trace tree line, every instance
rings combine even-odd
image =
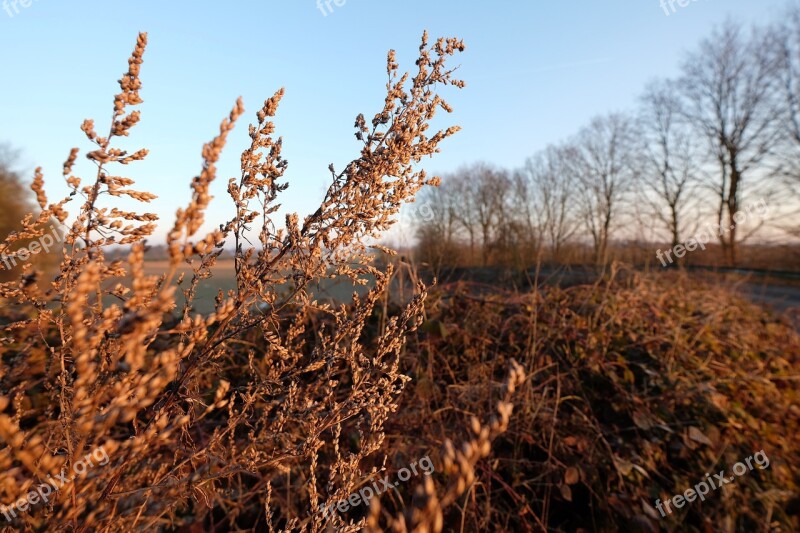
[[[720,228],[714,246],[720,264],[735,266],[742,264],[744,248],[756,243],[781,243],[785,265],[797,264],[798,210],[800,206],[800,6],[791,6],[781,20],[766,26],[747,26],[729,20],[687,53],[676,78],[654,80],[645,87],[634,110],[597,116],[572,137],[549,146],[528,158],[522,168],[506,169],[483,163],[473,163],[443,177],[441,186],[423,191],[417,201],[430,207],[415,224],[417,258],[434,265],[528,265],[539,260],[557,263],[581,261],[602,265],[638,250],[637,258],[654,258],[657,245],[679,246],[705,223]],[[767,217],[744,217],[746,207],[757,201],[769,206]]]

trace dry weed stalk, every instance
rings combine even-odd
[[[471,418],[471,427],[474,437],[463,443],[460,450],[456,449],[450,439],[445,440],[441,456],[442,468],[439,470],[453,479],[442,495],[438,496],[433,479],[425,476],[423,484],[417,487],[412,505],[406,509],[404,514],[394,517],[387,517],[386,529],[399,533],[438,533],[443,530],[444,522],[443,510],[451,505],[466,492],[476,479],[475,470],[478,461],[489,456],[493,439],[507,430],[513,406],[510,400],[517,388],[525,382],[525,372],[522,366],[512,359],[504,387],[503,398],[497,405],[497,415],[492,416],[488,425],[482,425],[476,416]],[[383,531],[380,519],[381,504],[379,500],[375,500],[371,507],[366,530],[370,532]]]
[[[0,452],[0,502],[11,504],[45,479],[99,446],[112,458],[107,465],[91,470],[42,505],[16,515],[15,526],[37,529],[145,530],[196,523],[319,531],[328,527],[356,531],[336,516],[325,519],[309,511],[349,493],[363,476],[363,460],[379,450],[384,440],[383,426],[408,378],[397,368],[405,334],[420,324],[425,288],[368,343],[363,330],[392,274],[374,268],[364,241],[388,228],[401,205],[425,185],[438,183],[415,165],[438,150],[439,143],[457,131],[456,126],[428,135],[429,124],[438,109],[451,110],[436,91],[441,86],[464,86],[445,65],[448,58],[465,47],[458,39],[440,39],[431,45],[424,34],[415,76],[400,75],[393,51],[388,54],[385,107],[369,121],[361,114],[356,121],[356,137],[362,144],[359,156],[337,174],[331,166],[332,183],[320,207],[309,217],[287,216],[282,230],[273,221],[287,163],[281,156],[282,138],[275,139],[273,121],[283,90],[266,100],[250,130],[251,145],[241,155],[241,177],[229,180],[228,191],[235,204],[235,215],[218,229],[199,236],[210,199],[209,188],[228,135],[245,109],[239,99],[214,138],[202,148],[203,169],[193,181],[191,203],[178,213],[167,240],[171,265],[162,277],[144,274],[145,239],[154,232],[157,216],[103,205],[111,196],[147,203],[156,195],[133,189],[134,181],[115,170],[148,156],[145,148],[130,154],[112,145],[115,138],[127,136],[140,119],[140,72],[147,36],[141,33],[115,99],[110,133],[100,137],[90,119],[81,128],[95,148],[85,156],[98,167],[91,185],[72,173],[79,151],[73,148],[62,170],[71,195],[55,204],[47,200],[38,168],[33,186],[42,213],[24,219],[24,231],[0,244],[2,252],[18,239],[38,237],[53,217],[65,226],[60,272],[44,290],[38,287],[29,266],[21,280],[0,284],[0,296],[17,304],[15,317],[3,325],[0,370],[0,437],[6,445]],[[235,241],[236,291],[218,295],[214,312],[205,317],[191,314],[196,284],[210,275],[225,242]],[[306,289],[313,280],[344,277],[363,285],[366,274],[376,278],[375,287],[347,308],[312,301]],[[109,245],[130,245],[127,264],[105,258]],[[70,225],[65,205],[76,196],[85,199]],[[178,318],[172,319],[179,286],[185,299]],[[185,262],[194,268],[191,281],[177,273]],[[315,316],[327,317],[315,331],[306,327]],[[246,244],[256,230],[260,246]],[[470,463],[472,454],[456,458]]]

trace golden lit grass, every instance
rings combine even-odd
[[[657,531],[660,525],[672,530],[715,531],[755,531],[778,527],[785,531],[800,530],[800,335],[794,327],[721,287],[680,275],[645,275],[624,271],[596,284],[563,289],[548,287],[537,293],[521,294],[499,290],[477,294],[468,283],[435,288],[426,306],[427,321],[409,342],[406,369],[413,379],[397,416],[390,421],[391,445],[411,457],[449,437],[466,416],[492,408],[491,381],[500,378],[509,359],[521,361],[529,377],[517,394],[520,400],[507,432],[494,444],[492,457],[479,465],[477,479],[461,510],[452,509],[444,521],[454,529],[464,524],[464,531],[537,531],[545,528],[563,531]],[[767,469],[752,472],[663,520],[652,505],[694,486],[709,473],[717,473],[763,449],[772,462]]]
[[[218,159],[245,106],[239,98],[215,135],[202,149],[200,173],[191,181],[189,203],[178,211],[167,237],[168,262],[148,265],[144,259],[145,239],[155,231],[157,218],[153,213],[120,210],[114,203],[119,196],[144,204],[156,198],[123,174],[130,165],[148,156],[146,148],[130,153],[114,146],[141,121],[141,68],[148,36],[140,34],[116,96],[111,124],[99,132],[91,119],[80,127],[93,147],[84,156],[96,166],[96,174],[86,181],[74,171],[80,149],[72,149],[62,170],[70,195],[55,203],[46,198],[43,171],[38,168],[32,185],[40,211],[23,219],[23,229],[0,244],[2,254],[24,239],[37,239],[55,219],[65,231],[60,267],[48,283],[40,284],[30,262],[19,279],[0,284],[0,299],[4,299],[0,369],[0,501],[11,505],[12,527],[39,530],[151,530],[201,524],[207,528],[355,531],[377,523],[377,514],[353,524],[337,514],[323,516],[315,510],[347,496],[388,459],[383,426],[396,409],[408,378],[398,370],[406,334],[420,325],[426,292],[421,283],[416,296],[367,336],[366,325],[389,282],[392,269],[376,269],[364,243],[391,227],[400,208],[424,186],[439,183],[419,166],[457,127],[432,132],[428,127],[437,112],[451,110],[439,91],[463,86],[445,63],[465,47],[458,39],[421,40],[415,73],[401,73],[392,50],[388,55],[385,105],[371,118],[355,117],[357,150],[353,160],[338,172],[330,166],[331,183],[318,209],[307,217],[290,214],[275,221],[288,163],[282,156],[283,139],[274,137],[274,117],[284,93],[282,88],[264,102],[249,129],[250,142],[241,153],[241,175],[227,181],[234,214],[208,234],[201,234]],[[447,443],[438,469],[452,480],[440,490],[429,478],[420,492],[426,506],[397,510],[397,518],[382,516],[401,530],[441,530],[443,510],[465,490],[477,462],[489,453],[489,443],[508,426],[513,389],[525,378],[520,366],[512,363],[496,407],[471,423],[476,433],[459,448]],[[50,475],[72,470],[84,455],[102,447],[110,459],[51,496],[49,503],[27,509],[23,498]],[[227,291],[216,285],[212,312],[197,315],[193,307],[203,283],[212,278],[225,243],[235,246],[233,286]],[[348,307],[316,302],[310,293],[313,285],[329,279],[360,283],[368,275],[375,285]],[[117,244],[130,246],[127,261],[108,259],[106,251]],[[66,208],[75,199],[80,203],[71,215]]]

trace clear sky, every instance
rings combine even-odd
[[[208,219],[216,225],[233,212],[224,188],[229,177],[238,175],[238,158],[247,141],[247,125],[264,100],[282,86],[287,91],[276,121],[289,165],[284,207],[303,215],[314,211],[329,180],[328,163],[340,169],[359,152],[352,126],[358,112],[370,116],[380,108],[384,92],[386,51],[395,48],[402,68],[411,69],[423,29],[432,35],[463,37],[468,49],[457,58],[466,89],[444,93],[456,110],[447,119],[464,127],[426,167],[436,174],[480,159],[513,169],[536,151],[575,132],[594,115],[633,108],[644,83],[656,76],[674,76],[685,52],[727,17],[744,22],[767,22],[781,13],[785,0],[695,0],[667,16],[657,0],[454,1],[450,0],[348,0],[323,14],[315,0],[268,0],[227,2],[189,1],[23,0],[28,6],[5,0],[13,16],[0,9],[0,54],[4,81],[0,84],[0,140],[22,150],[21,166],[26,172],[43,165],[50,195],[61,198],[66,190],[59,171],[70,147],[91,148],[79,128],[83,118],[94,118],[99,132],[107,130],[113,95],[139,30],[150,33],[143,71],[142,123],[131,132],[130,148],[145,146],[152,151],[147,161],[127,167],[140,188],[160,195],[150,208],[163,218],[158,236],[164,235],[177,207],[187,203],[190,179],[199,171],[201,146],[216,133],[220,119],[228,113],[237,96],[243,96],[247,111],[223,158]],[[82,158],[81,175],[90,180],[92,167]]]

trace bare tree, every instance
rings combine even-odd
[[[471,259],[474,259],[477,240],[480,239],[481,251],[481,265],[486,266],[489,262],[490,249],[506,216],[505,209],[505,200],[511,184],[508,172],[485,163],[477,163],[467,167],[463,167],[457,171],[454,178],[455,194],[458,199],[455,203],[453,215],[468,235],[470,246]]]
[[[628,115],[614,113],[593,119],[590,125],[581,130],[572,146],[565,151],[567,168],[578,177],[582,204],[582,216],[584,223],[592,238],[594,260],[597,265],[605,264],[608,259],[608,249],[610,237],[620,214],[621,204],[633,189],[638,175],[635,153],[636,141],[637,137],[634,122]]]
[[[4,238],[13,231],[21,229],[21,221],[25,214],[33,210],[30,199],[31,193],[24,184],[21,176],[14,168],[18,158],[18,152],[6,144],[0,144],[0,239]]]
[[[454,216],[457,200],[453,181],[445,177],[439,187],[430,187],[422,190],[413,204],[414,224],[416,229],[417,243],[417,253],[421,261],[428,263],[437,272],[444,266],[451,266],[457,262],[458,248],[457,236],[458,222]]]
[[[453,205],[452,215],[459,227],[466,235],[469,246],[469,263],[474,262],[476,255],[476,244],[478,232],[478,212],[476,200],[475,182],[468,167],[462,167],[454,174],[449,176],[447,180],[451,188],[453,195],[457,200]]]
[[[543,151],[528,159],[521,174],[521,179],[525,180],[532,193],[533,214],[528,214],[528,219],[534,219],[539,241],[546,240],[550,249],[552,261],[559,262],[563,245],[579,230],[579,222],[575,216],[577,208],[576,177],[565,161],[567,149],[563,147],[549,146]]]
[[[642,97],[639,118],[639,130],[642,134],[642,198],[653,207],[652,212],[665,227],[669,233],[673,247],[682,242],[682,235],[691,222],[686,215],[695,202],[692,194],[699,180],[700,156],[693,140],[691,129],[684,119],[686,114],[675,84],[669,81],[657,81],[648,85]]]
[[[781,22],[770,30],[775,37],[775,49],[778,57],[782,116],[781,121],[781,129],[783,144],[780,161],[780,171],[790,192],[789,196],[795,199],[800,198],[800,5],[791,5]],[[796,204],[786,212],[791,221],[782,228],[796,236],[800,236],[800,225],[797,221],[798,209]]]
[[[740,25],[728,22],[720,29],[715,30],[710,38],[704,40],[696,51],[689,55],[683,66],[679,86],[686,99],[685,113],[699,134],[707,141],[719,171],[712,186],[717,200],[717,221],[721,230],[719,239],[727,261],[732,265],[736,265],[738,246],[744,238],[737,238],[737,229],[740,222],[737,216],[742,207],[744,188],[750,178],[771,154],[771,149],[779,142],[779,126],[780,112],[776,100],[779,61],[771,46],[771,38],[764,32],[754,30],[752,35],[746,38]]]
[[[521,262],[528,263],[532,260],[536,260],[540,258],[542,243],[542,228],[537,208],[538,200],[537,196],[538,192],[532,179],[526,168],[516,171],[511,176],[508,212],[515,221],[514,229],[518,232],[519,247],[518,254]]]
[[[511,187],[511,181],[506,170],[496,168],[486,164],[481,163],[474,166],[476,185],[474,190],[476,194],[475,203],[477,207],[478,221],[480,226],[482,243],[482,266],[488,266],[490,258],[490,254],[493,243],[501,242],[501,229],[509,227],[509,218],[507,210],[507,196]]]

